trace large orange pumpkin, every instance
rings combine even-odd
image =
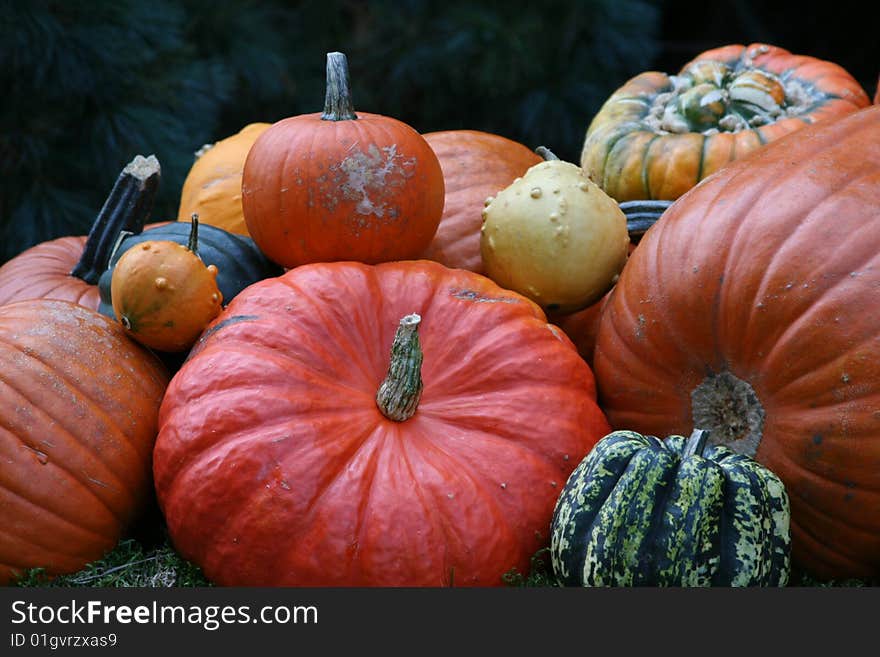
[[[880,295],[880,107],[871,107],[844,117],[808,126],[732,164],[678,199],[635,249],[602,314],[593,358],[602,404],[613,426],[661,436],[689,431],[694,425],[712,430],[712,439],[754,457],[781,477],[791,497],[793,557],[803,568],[824,577],[876,577],[880,572],[880,315],[875,311]]]
[[[202,223],[212,225],[237,234],[249,235],[243,214],[241,198],[242,172],[247,155],[254,142],[272,124],[256,121],[246,126],[236,133],[204,148],[196,155],[196,159],[186,177],[182,187],[177,220],[186,223],[193,214],[198,214]]]
[[[780,47],[758,43],[747,46],[731,45],[703,52],[683,67],[677,76],[651,71],[637,75],[612,94],[592,120],[587,131],[580,164],[600,187],[619,201],[638,199],[675,199],[702,180],[730,162],[782,136],[824,119],[837,117],[867,106],[870,100],[858,81],[838,64],[803,55],[795,55]]]
[[[305,265],[253,285],[238,295],[201,337],[164,397],[154,458],[156,489],[175,547],[217,583],[229,585],[301,585],[388,586],[500,585],[509,569],[527,572],[532,554],[547,544],[552,509],[564,483],[576,464],[609,429],[596,403],[592,372],[567,339],[530,300],[497,286],[484,276],[423,260],[369,265],[348,262]]]
[[[348,86],[348,69],[343,53],[327,54],[327,94],[324,112],[290,117],[277,122],[259,136],[247,155],[242,175],[242,206],[248,232],[262,251],[277,264],[290,268],[310,262],[350,260],[372,263],[415,258],[428,246],[440,222],[444,201],[444,180],[439,161],[427,141],[409,125],[390,117],[354,111]]]
[[[95,220],[88,236],[66,236],[44,242],[29,248],[0,266],[0,305],[20,300],[46,298],[70,301],[96,311],[100,304],[98,281],[107,266],[120,231],[140,232],[152,209],[159,182],[161,172],[158,160],[154,156],[144,157],[139,155],[123,168]]]
[[[166,370],[152,354],[129,339],[120,325],[96,312],[67,301],[40,299],[14,302],[0,307],[0,361],[4,362],[0,383],[0,548],[0,584],[8,584],[27,569],[41,567],[49,576],[77,571],[110,550],[152,499],[151,459],[160,402],[169,378]]]
[[[445,203],[441,220],[436,233],[422,257],[439,262],[449,267],[465,269],[479,273],[484,273],[480,249],[480,229],[483,222],[481,214],[486,200],[508,186],[532,166],[543,160],[537,153],[520,143],[495,134],[474,130],[449,130],[427,133],[423,135],[438,157],[443,173],[445,188]]]

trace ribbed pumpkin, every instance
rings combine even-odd
[[[880,571],[880,316],[874,311],[880,284],[880,107],[871,107],[838,119],[808,126],[726,167],[674,203],[646,235],[632,254],[602,314],[593,358],[602,404],[613,426],[656,435],[680,434],[695,425],[711,430],[711,439],[753,457],[781,477],[791,498],[793,559],[809,572],[826,578],[875,577]]]
[[[205,264],[214,266],[218,269],[216,281],[225,305],[243,289],[254,282],[283,273],[283,268],[270,261],[259,249],[249,237],[233,233],[211,225],[200,225],[198,231],[198,254]],[[147,226],[143,232],[123,236],[112,254],[107,268],[99,280],[101,301],[98,311],[110,317],[116,317],[112,307],[111,292],[112,275],[119,260],[129,250],[148,241],[172,241],[184,246],[189,243],[191,228],[190,219],[186,222],[171,222]]]
[[[616,200],[675,199],[703,179],[730,162],[782,136],[824,119],[837,117],[867,106],[870,99],[855,78],[837,64],[804,55],[795,55],[780,47],[758,43],[747,46],[731,45],[702,52],[675,75],[651,71],[637,75],[612,94],[589,123],[580,162],[591,178]]]
[[[273,261],[287,268],[313,262],[352,260],[369,263],[416,258],[427,248],[440,223],[444,202],[444,180],[439,161],[427,141],[409,125],[390,117],[354,111],[349,90],[347,61],[342,53],[327,54],[327,92],[324,112],[290,117],[277,122],[259,136],[245,160],[242,182],[242,205],[248,232],[262,251]]]
[[[27,569],[41,567],[50,575],[75,572],[111,549],[152,499],[151,458],[160,403],[169,375],[152,354],[129,339],[120,325],[99,314],[68,301],[40,299],[15,302],[0,307],[0,360],[4,363],[0,386],[0,515],[3,521],[0,537],[0,584],[8,584]]]
[[[481,214],[485,202],[525,173],[530,167],[541,162],[541,157],[523,144],[496,134],[474,130],[449,130],[422,134],[437,155],[443,174],[445,189],[445,203],[440,224],[429,246],[422,256],[453,268],[461,268],[484,274],[480,248],[480,229],[483,222]]]
[[[107,266],[117,236],[121,230],[139,232],[152,209],[161,173],[158,160],[154,156],[144,157],[139,155],[123,168],[102,208],[96,218],[88,236],[66,236],[40,243],[24,251],[0,267],[0,304],[29,299],[47,298],[71,301],[93,310],[98,309],[100,301],[98,285],[100,276]]]
[[[178,221],[187,222],[193,214],[198,214],[203,225],[212,225],[237,234],[248,236],[241,203],[241,186],[244,163],[250,149],[258,136],[270,127],[271,123],[250,123],[237,133],[205,147],[196,155],[196,159],[186,177],[183,184],[178,212]]]
[[[706,447],[707,431],[696,430],[689,438],[673,435],[662,440],[630,431],[616,431],[603,438],[572,472],[558,500],[551,525],[551,563],[555,577],[565,586],[663,586],[686,587],[729,586],[786,586],[790,573],[790,512],[788,496],[778,476],[752,459],[721,446]]]
[[[502,584],[502,576],[514,567],[526,573],[533,553],[547,544],[552,510],[564,482],[576,464],[607,431],[608,424],[596,404],[592,373],[568,339],[547,321],[538,306],[476,274],[425,260],[367,266],[359,263],[321,263],[299,267],[245,289],[208,328],[172,382],[163,401],[154,459],[156,490],[175,547],[217,583],[231,585],[445,586]]]

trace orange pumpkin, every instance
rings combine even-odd
[[[724,168],[675,202],[647,233],[632,254],[602,313],[593,360],[602,404],[613,426],[661,436],[689,431],[694,425],[711,430],[710,441],[750,455],[781,477],[791,498],[792,557],[803,569],[827,578],[878,577],[880,570],[880,316],[875,310],[880,282],[880,106],[872,106],[843,117],[810,125]]]
[[[423,134],[438,157],[443,173],[445,188],[445,203],[441,220],[436,233],[422,257],[439,262],[449,267],[465,269],[484,274],[480,248],[480,230],[483,222],[481,214],[486,200],[505,188],[542,159],[537,153],[520,143],[495,134],[473,130],[449,130]]]
[[[350,262],[309,264],[252,285],[238,295],[208,329],[170,385],[162,405],[154,461],[156,489],[175,546],[217,583],[229,585],[434,586],[499,586],[511,568],[526,572],[534,552],[547,544],[553,507],[568,475],[609,427],[596,402],[592,373],[563,334],[547,322],[539,306],[477,274],[424,260],[367,265]]]
[[[242,175],[245,159],[254,142],[271,124],[258,122],[247,125],[240,131],[207,147],[200,151],[183,184],[178,213],[178,221],[188,221],[193,214],[198,214],[202,223],[212,225],[237,234],[249,235],[243,215],[241,197]]]
[[[870,104],[868,96],[852,75],[835,63],[793,54],[783,48],[757,43],[749,46],[731,45],[704,52],[683,67],[677,76],[652,71],[637,75],[612,94],[592,120],[586,134],[580,164],[600,187],[619,201],[642,199],[676,199],[697,183],[729,163],[782,136],[816,122],[850,113]]]
[[[324,112],[290,117],[277,122],[259,136],[246,158],[242,180],[242,205],[248,232],[262,251],[273,261],[287,268],[318,261],[354,260],[368,263],[415,258],[427,248],[440,222],[444,201],[444,181],[439,161],[427,141],[409,125],[387,116],[354,112],[348,86],[348,67],[343,53],[327,54],[327,94]]]
[[[0,510],[3,514],[0,535],[0,585],[8,584],[28,569],[42,567],[48,575],[76,572],[111,549],[146,509],[153,496],[151,466],[159,406],[170,376],[155,356],[128,338],[120,325],[98,313],[68,301],[33,298],[0,306],[0,361],[4,363],[0,384]]]
[[[148,240],[128,249],[117,262],[111,278],[111,297],[114,314],[132,337],[146,346],[165,352],[177,352],[186,350],[194,343],[205,327],[221,310],[223,298],[217,284],[217,268],[214,264],[206,266],[197,253],[197,235],[198,219],[193,215],[190,239],[188,246],[169,240]]]

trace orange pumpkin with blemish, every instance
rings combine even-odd
[[[327,99],[324,112],[288,117],[274,124],[259,136],[247,155],[242,176],[242,207],[249,234],[268,259],[289,269],[306,263],[350,260],[371,263],[416,258],[428,247],[439,225],[444,205],[444,178],[438,158],[426,140],[412,127],[392,117],[354,111],[348,87],[348,66],[342,53],[329,53],[327,63]]]

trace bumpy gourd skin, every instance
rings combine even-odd
[[[603,438],[572,473],[557,503],[551,528],[551,556],[554,572],[565,586],[786,586],[790,572],[790,512],[787,491],[776,475],[752,459],[721,446],[706,447],[702,454],[686,455],[687,438],[673,435],[663,440],[629,431],[616,431]]]
[[[191,346],[205,327],[221,310],[223,298],[216,281],[218,268],[214,265],[206,266],[198,256],[181,244],[169,241],[147,241],[125,252],[114,269],[111,282],[111,296],[114,313],[132,337],[148,347],[167,352],[183,351]]]
[[[748,46],[732,45],[706,51],[684,66],[677,76],[653,71],[637,75],[612,94],[590,123],[581,154],[581,165],[602,189],[617,200],[658,199],[675,200],[701,180],[733,161],[773,140],[823,119],[840,116],[867,106],[870,99],[857,81],[838,64],[793,54],[786,50],[763,43]]]
[[[560,160],[549,160],[535,165],[490,201],[484,209],[481,239],[481,252],[486,274],[500,285],[523,294],[550,312],[571,312],[587,307],[608,291],[626,262],[629,243],[626,218],[617,203],[590,181],[579,166]]]

